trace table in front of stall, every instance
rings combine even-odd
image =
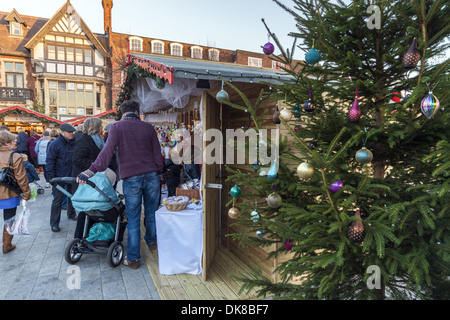
[[[158,248],[159,268],[160,273],[165,275],[180,274],[184,273],[197,275],[202,273],[203,232],[202,217],[203,211],[200,204],[198,210],[187,209],[180,211],[168,211],[165,206],[156,211],[156,223]]]

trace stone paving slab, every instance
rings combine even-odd
[[[145,262],[141,260],[141,268],[134,270],[122,265],[116,268],[112,268],[107,264],[106,255],[90,254],[84,254],[79,262],[75,265],[68,264],[64,258],[64,252],[66,247],[73,238],[76,222],[67,218],[66,211],[62,211],[60,224],[61,232],[55,233],[51,231],[49,221],[52,197],[50,188],[46,188],[45,193],[37,196],[37,201],[28,204],[31,212],[29,224],[30,235],[14,236],[13,242],[18,247],[7,255],[0,253],[0,300],[161,300]],[[0,214],[0,226],[3,226],[3,214]],[[40,183],[44,186],[42,173]],[[126,248],[126,232],[124,242]],[[73,279],[80,279],[79,283]]]

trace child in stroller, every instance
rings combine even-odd
[[[39,194],[43,194],[45,191],[43,187],[39,185],[36,181],[37,181],[41,180],[35,168],[28,160],[28,155],[21,153],[20,156],[22,157],[24,166],[25,166],[26,172],[29,182],[29,184],[36,186],[38,195]]]
[[[126,218],[125,207],[115,190],[112,182],[115,182],[115,173],[109,169],[103,173],[98,173],[91,178],[85,185],[80,185],[72,196],[63,190],[63,188],[56,187],[71,198],[73,206],[78,212],[78,217],[74,240],[66,247],[65,256],[66,261],[71,264],[75,264],[80,260],[83,253],[103,253],[107,252],[107,262],[112,267],[117,267],[120,263],[124,255],[124,248],[122,244],[123,236],[126,225]],[[56,178],[51,181],[52,184],[59,181],[64,182],[76,183],[76,178]]]

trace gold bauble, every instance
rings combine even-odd
[[[235,208],[236,207],[232,207],[228,212],[228,216],[232,219],[237,219],[238,215],[239,215],[239,209]]]
[[[297,175],[302,179],[306,179],[304,180],[311,178],[314,174],[314,166],[307,162],[302,162],[297,168]]]

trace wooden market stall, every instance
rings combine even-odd
[[[259,83],[260,81],[275,82],[282,78],[287,81],[291,79],[276,70],[249,67],[231,64],[226,64],[156,56],[140,56],[130,55],[130,61],[151,72],[156,76],[164,74],[167,81],[164,88],[156,88],[155,79],[134,81],[132,99],[140,102],[146,121],[154,123],[164,113],[177,113],[177,121],[194,126],[201,119],[203,133],[210,129],[217,129],[222,131],[224,138],[226,129],[235,129],[249,126],[248,114],[220,103],[216,99],[216,95],[222,88],[221,78],[231,82],[253,102],[257,99],[261,89],[269,90],[269,86]],[[158,253],[147,251],[145,257],[153,277],[163,299],[241,299],[246,297],[238,294],[241,285],[228,276],[248,273],[250,264],[261,268],[266,276],[276,281],[277,277],[273,270],[279,262],[274,259],[267,260],[267,248],[243,248],[226,235],[238,231],[231,225],[226,204],[229,199],[230,184],[226,183],[225,163],[202,164],[202,183],[201,194],[203,203],[202,266],[202,275],[163,275],[158,270]],[[263,122],[266,129],[275,129],[271,117],[278,102],[267,99],[260,106],[261,112],[268,109],[267,120]],[[228,87],[229,100],[242,105],[241,97]],[[143,98],[151,96],[154,92],[160,94],[151,101]],[[203,140],[203,149],[213,142]],[[172,89],[180,83],[181,89]],[[169,91],[168,95],[164,96],[164,90]],[[185,101],[179,104],[180,99]]]
[[[12,133],[17,133],[19,128],[30,131],[35,130],[39,134],[48,129],[58,128],[63,122],[54,118],[45,115],[30,109],[24,107],[18,106],[14,106],[6,108],[0,110],[0,125],[6,125]]]

